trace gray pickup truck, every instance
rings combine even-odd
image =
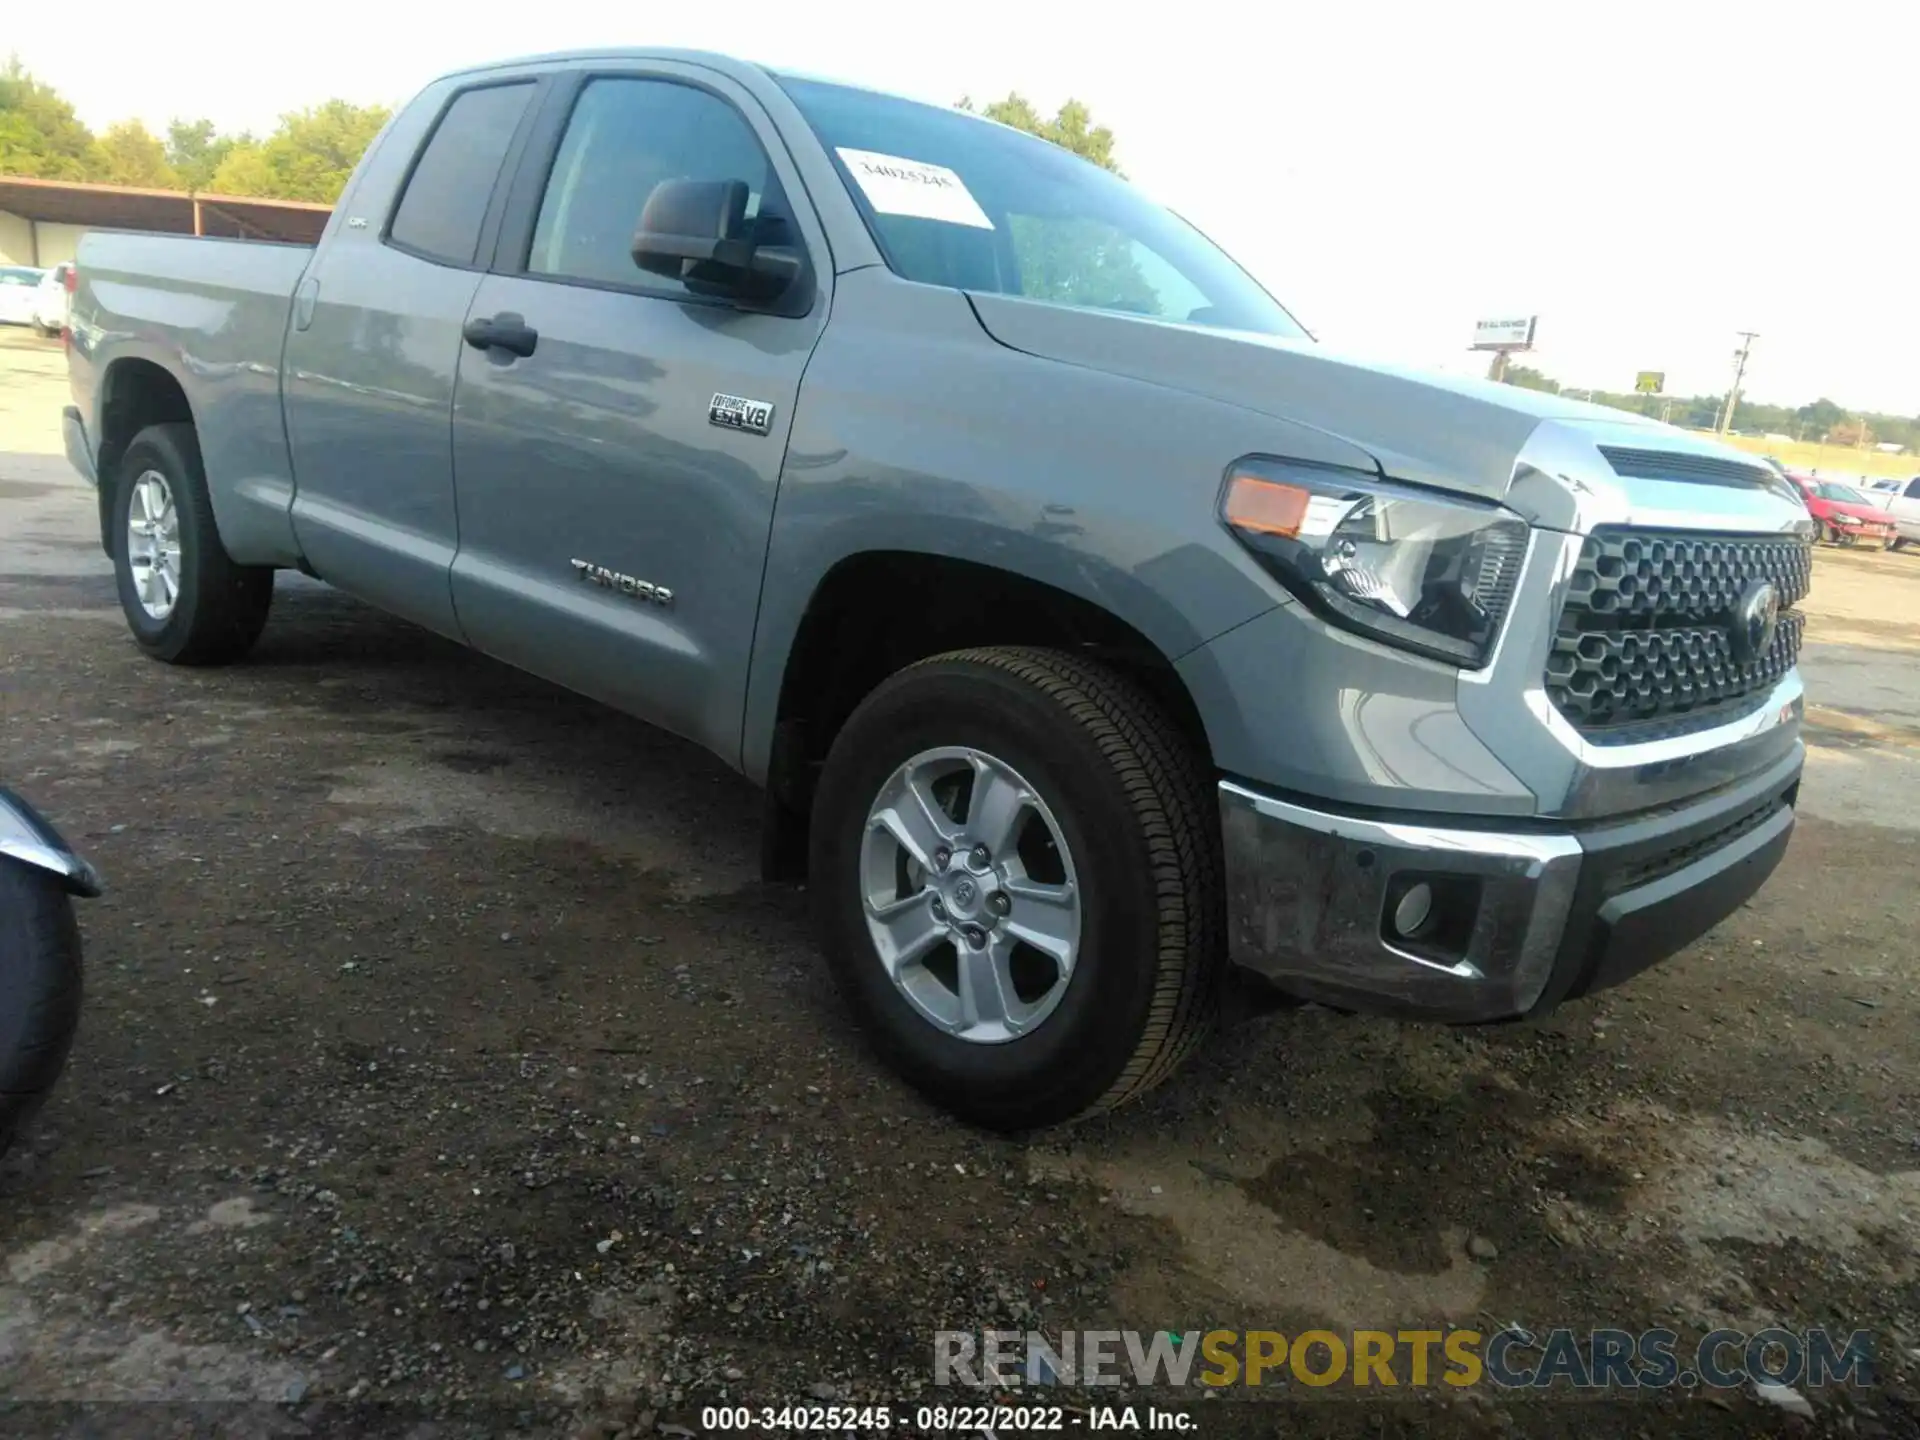
[[[939,1102],[988,1126],[1044,1125],[1128,1100],[1167,1076],[1204,1036],[1234,973],[1287,998],[1464,1023],[1527,1016],[1630,975],[1703,934],[1760,886],[1787,846],[1803,755],[1797,654],[1811,567],[1806,510],[1772,470],[1678,431],[1558,397],[1357,361],[1326,350],[1204,236],[1115,177],[1039,140],[969,115],[698,53],[614,51],[544,57],[449,75],[404,107],[364,156],[316,248],[104,233],[84,239],[72,316],[68,454],[98,489],[100,529],[136,643],[173,664],[236,661],[266,624],[276,569],[292,569],[703,745],[765,787],[768,875],[810,880],[827,962],[882,1053]]]

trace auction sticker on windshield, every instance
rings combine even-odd
[[[945,167],[880,153],[842,147],[837,152],[877,213],[918,217],[992,230],[993,224],[955,171]]]

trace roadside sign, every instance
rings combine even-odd
[[[1642,371],[1637,373],[1635,383],[1635,393],[1659,395],[1664,391],[1664,372]]]
[[[1476,323],[1474,341],[1471,348],[1477,350],[1524,350],[1532,348],[1538,316],[1482,320]]]

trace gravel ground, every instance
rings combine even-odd
[[[29,1144],[0,1172],[0,1401],[9,1433],[675,1434],[698,1430],[701,1404],[953,1399],[930,1384],[935,1329],[1480,1327],[1871,1328],[1879,1346],[1877,1386],[1810,1393],[1811,1421],[1743,1392],[1670,1392],[1633,1401],[1288,1388],[1189,1406],[1202,1434],[1920,1434],[1914,1215],[1920,1214],[1920,1059],[1905,892],[1920,824],[1920,556],[1820,553],[1807,670],[1814,699],[1802,820],[1783,870],[1756,900],[1686,954],[1629,985],[1535,1023],[1462,1031],[1302,1011],[1244,1017],[1146,1104],[1069,1131],[1016,1141],[963,1129],[903,1090],[864,1051],[813,955],[802,894],[756,881],[758,796],[701,752],[290,576],[255,659],[225,672],[180,671],[143,661],[124,634],[86,492],[58,457],[59,350],[0,341],[0,772],[51,814],[108,876],[109,894],[83,907],[90,1003],[69,1074]]]

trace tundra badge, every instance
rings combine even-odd
[[[764,436],[770,432],[775,406],[770,402],[720,393],[715,393],[710,401],[709,422],[714,426],[741,430]]]
[[[662,606],[670,606],[673,601],[673,592],[666,587],[658,586],[577,558],[569,562],[583,580],[638,599],[647,600]]]

